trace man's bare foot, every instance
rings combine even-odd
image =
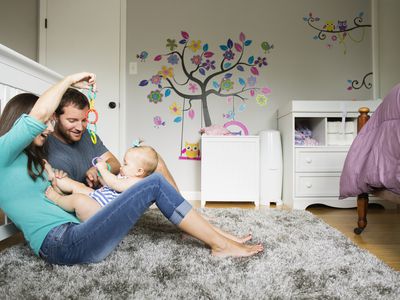
[[[212,254],[213,256],[224,257],[246,257],[254,255],[263,251],[265,249],[264,248],[262,244],[248,245],[243,244],[227,239],[224,247],[217,247],[213,249],[212,250]]]
[[[56,192],[52,186],[49,186],[46,190],[45,195],[46,193],[47,198],[55,203],[57,202],[57,201],[61,196],[60,194]]]

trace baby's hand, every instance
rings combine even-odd
[[[107,163],[103,161],[98,161],[96,165],[96,167],[100,170],[105,170],[103,169],[107,170],[108,166],[107,168]]]

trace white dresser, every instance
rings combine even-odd
[[[334,207],[356,207],[356,199],[338,200],[340,176],[346,156],[352,141],[357,133],[357,125],[358,109],[364,106],[369,108],[373,112],[381,101],[338,101],[294,100],[278,111],[278,126],[282,136],[283,160],[283,201],[286,206],[296,209],[303,209],[312,204],[323,204]],[[303,137],[308,136],[312,133],[311,140]]]
[[[203,208],[207,201],[244,202],[254,202],[258,207],[260,191],[259,183],[260,177],[259,154],[259,136],[211,136],[203,135],[201,139],[201,203]]]

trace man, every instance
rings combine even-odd
[[[86,184],[90,187],[96,187],[99,183],[97,170],[92,164],[92,158],[99,157],[110,165],[112,173],[118,174],[121,165],[118,160],[106,147],[97,135],[97,144],[94,145],[87,130],[87,112],[89,109],[89,102],[85,95],[73,88],[69,88],[63,96],[59,106],[55,112],[56,125],[53,135],[48,137],[48,160],[52,167],[58,169],[65,171],[72,179]],[[158,163],[156,172],[159,172],[178,190],[177,186],[172,176],[166,166],[162,158],[158,155]]]

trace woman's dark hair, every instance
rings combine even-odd
[[[87,107],[89,107],[89,102],[86,96],[82,93],[76,89],[72,88],[68,88],[67,90],[62,97],[62,98],[58,107],[55,112],[55,113],[58,117],[64,113],[64,107],[72,104],[74,106],[82,110],[83,109]]]
[[[7,133],[12,127],[17,119],[24,113],[29,114],[29,113],[38,99],[38,96],[30,93],[23,93],[14,97],[8,102],[3,111],[0,117],[0,137]],[[34,180],[35,180],[39,177],[43,178],[44,164],[43,158],[46,158],[47,152],[45,147],[41,147],[35,146],[33,142],[24,149],[28,159],[27,167],[29,176]]]

